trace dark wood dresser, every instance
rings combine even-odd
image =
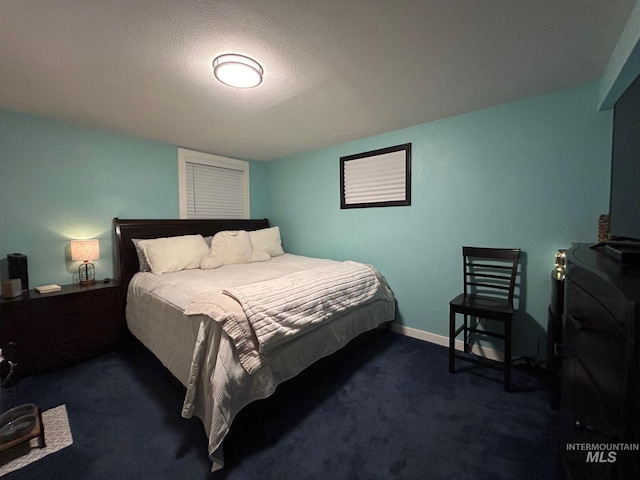
[[[558,472],[560,478],[579,479],[631,479],[640,476],[640,402],[640,267],[621,263],[599,250],[584,244],[575,244],[568,253],[565,284],[565,313],[563,321],[563,355],[561,371],[561,393]]]
[[[58,367],[79,361],[106,351],[114,347],[122,338],[126,330],[122,292],[118,282],[113,281],[89,286],[73,285],[63,285],[61,291],[43,294],[32,290],[14,299],[0,299],[0,348],[18,364],[18,372],[21,376]]]

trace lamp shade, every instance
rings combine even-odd
[[[99,259],[99,241],[95,238],[90,240],[71,240],[71,257],[73,261],[80,261],[87,262],[93,260]]]

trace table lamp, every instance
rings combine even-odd
[[[89,240],[71,240],[71,257],[73,261],[80,261],[84,262],[79,267],[78,272],[80,285],[90,285],[95,283],[95,266],[89,261],[99,259],[99,242],[96,238]]]

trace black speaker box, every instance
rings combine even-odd
[[[11,279],[21,279],[21,284],[22,290],[25,291],[29,290],[27,259],[25,255],[19,253],[7,254],[8,263],[9,277]]]

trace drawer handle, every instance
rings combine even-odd
[[[553,343],[553,352],[555,356],[562,357],[567,357],[569,354],[568,350],[565,346],[564,344],[557,343]]]
[[[591,321],[589,318],[585,317],[580,317],[572,315],[568,315],[568,317],[572,319],[574,324],[577,326],[578,330],[583,331],[593,331],[596,329],[591,325]]]
[[[580,431],[584,429],[588,432],[594,433],[598,433],[598,430],[590,425],[585,424],[579,419],[575,420],[575,425],[576,429]]]
[[[76,336],[72,337],[66,338],[60,341],[60,345],[63,345],[80,341],[84,338],[81,336]]]

